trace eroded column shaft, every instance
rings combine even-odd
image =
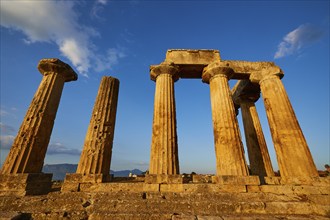
[[[299,124],[284,87],[279,77],[274,75],[275,76],[269,76],[260,81],[260,86],[268,119],[269,124],[277,156],[278,163],[282,178],[283,177],[317,177],[318,173],[311,154]]]
[[[177,141],[176,120],[176,113],[174,91],[174,84],[173,75],[164,73],[157,76],[156,81],[156,85],[154,105],[154,114],[152,132],[152,143],[151,150],[150,167],[149,174],[179,174],[178,147]]]
[[[119,86],[119,80],[111,77],[103,77],[101,81],[100,85],[94,106],[90,122],[86,136],[83,149],[76,173],[83,174],[100,174],[109,175],[110,169],[114,134],[116,115]]]
[[[251,173],[252,175],[267,176],[274,176],[274,172],[272,166],[267,146],[262,129],[261,125],[256,108],[254,102],[248,101],[241,101],[240,104],[242,115],[244,127],[245,136],[250,164]]]
[[[248,173],[244,156],[243,146],[241,140],[233,102],[232,100],[227,77],[224,75],[220,74],[211,78],[209,83],[210,85],[211,103],[214,134],[215,147],[216,157],[217,175],[248,175]]]
[[[64,84],[66,82],[77,79],[77,76],[68,65],[57,59],[45,59],[40,61],[39,65],[39,69],[44,76],[27,112],[12,146],[0,173],[5,174],[28,173],[40,173],[42,169],[46,152],[49,142],[61,96]]]

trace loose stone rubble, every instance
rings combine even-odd
[[[164,61],[158,65],[150,65],[150,78],[156,83],[149,172],[143,177],[123,179],[119,180],[109,175],[115,126],[119,84],[118,78],[106,77],[102,78],[80,160],[76,173],[68,174],[62,186],[51,186],[52,174],[45,174],[41,172],[64,82],[77,80],[77,75],[68,65],[57,59],[44,59],[40,61],[38,68],[44,77],[34,97],[11,149],[0,173],[0,216],[4,219],[24,218],[45,219],[328,219],[330,215],[330,177],[319,177],[307,144],[281,80],[284,75],[282,70],[272,62],[257,62],[221,60],[219,50],[168,50]],[[216,164],[216,175],[193,174],[188,176],[180,174],[178,150],[174,83],[181,79],[197,79],[209,85],[213,123]],[[263,99],[281,176],[275,176],[255,104],[261,94]],[[237,117],[239,109],[241,110],[250,167],[249,171],[245,157]],[[237,84],[230,90],[228,80],[238,80]]]

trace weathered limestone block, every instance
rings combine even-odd
[[[195,183],[212,183],[212,176],[210,175],[203,175],[199,174],[195,174],[193,175],[192,176],[192,182]]]
[[[267,76],[266,76],[259,82],[262,94],[273,141],[277,156],[278,163],[282,179],[294,177],[317,177],[318,173],[311,154],[304,136],[298,122],[284,87],[278,75],[271,73]]]
[[[57,59],[43,59],[39,62],[38,69],[44,76],[27,112],[17,135],[1,170],[1,174],[34,173],[40,173],[42,169],[47,148],[50,138],[54,123],[62,92],[65,82],[77,80],[77,74],[72,70],[70,66]]]
[[[158,174],[149,174],[145,176],[145,183],[150,184],[158,183],[159,184],[181,184],[183,183],[183,179],[182,175],[176,174],[176,175]]]
[[[216,175],[218,176],[212,176],[212,182],[215,183],[226,185],[260,185],[260,180],[258,176],[239,176],[221,175],[222,176]]]
[[[174,89],[174,82],[178,80],[178,70],[175,66],[164,63],[160,65],[152,67],[150,71],[150,75],[152,80],[156,81],[156,85],[154,107],[154,115],[153,119],[151,152],[149,174],[164,174],[168,175],[179,174],[178,144],[177,143],[176,116]]]
[[[216,169],[217,175],[231,175],[248,176],[248,171],[244,156],[243,147],[238,126],[237,118],[236,118],[234,105],[231,97],[231,93],[229,88],[228,81],[233,73],[232,69],[222,65],[223,64],[217,62],[212,64],[211,64],[204,69],[202,77],[203,81],[210,84],[210,90],[212,113],[216,159]]]
[[[46,194],[50,191],[52,183],[52,174],[36,173],[22,173],[17,174],[0,174],[0,196],[7,196],[11,195],[15,196],[36,195]]]
[[[112,77],[103,77],[101,81],[88,129],[85,140],[84,146],[78,166],[75,174],[67,174],[61,191],[71,191],[79,187],[74,186],[75,184],[87,182],[97,183],[110,181],[110,168],[114,135],[119,86],[119,80]],[[66,184],[70,184],[67,187]]]

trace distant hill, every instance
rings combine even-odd
[[[53,173],[53,180],[64,180],[66,173],[75,173],[77,168],[77,164],[53,164],[51,165],[44,165],[42,172],[47,173]],[[143,172],[142,171],[138,169],[134,169],[132,170],[128,170],[116,171],[110,170],[111,175],[112,174],[114,174],[115,177],[128,177],[130,173],[139,175]]]

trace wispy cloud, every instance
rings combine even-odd
[[[14,134],[16,131],[17,130],[13,127],[9,125],[3,124],[5,123],[0,122],[0,134]]]
[[[32,44],[38,42],[45,42],[57,44],[61,54],[70,60],[79,73],[86,76],[90,69],[93,68],[95,63],[101,63],[104,61],[101,53],[95,54],[96,48],[92,41],[92,37],[99,37],[100,33],[92,27],[82,25],[81,20],[77,12],[76,5],[80,2],[76,1],[2,1],[0,9],[1,15],[1,26],[23,32],[27,38],[23,40],[28,44]],[[107,4],[107,0],[98,0],[97,3],[103,5]],[[110,68],[113,63],[107,64],[107,68]]]
[[[313,25],[309,24],[303,24],[294,30],[288,33],[283,39],[278,46],[278,48],[274,56],[274,59],[276,59],[284,57],[295,53],[300,51],[302,49],[321,39],[324,34],[324,31]]]
[[[10,149],[12,145],[15,138],[15,136],[11,135],[1,135],[0,138],[0,149]]]
[[[81,153],[81,151],[76,149],[69,148],[65,146],[62,143],[57,142],[49,144],[47,151],[47,154],[52,155],[59,154],[76,155],[80,155]]]
[[[10,149],[12,145],[15,138],[14,134],[16,133],[16,129],[13,127],[9,125],[5,124],[1,122],[0,123],[0,149]]]

